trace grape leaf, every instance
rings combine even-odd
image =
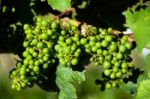
[[[141,52],[143,47],[148,46],[150,46],[150,31],[149,33],[150,29],[150,7],[146,7],[145,9],[142,8],[138,11],[133,11],[130,9],[128,9],[125,13],[126,22],[125,26],[130,28],[134,34],[137,44],[138,52]]]
[[[136,99],[149,99],[150,97],[149,98],[150,90],[150,80],[149,79],[147,80],[143,80],[140,84],[137,90],[138,91],[137,94]]]
[[[125,83],[127,84],[123,84],[120,86],[120,90],[121,89],[126,92],[128,93],[132,93],[130,92],[135,93],[137,88],[137,84],[134,84],[134,83],[130,81],[131,82]]]
[[[150,78],[150,55],[149,53],[146,57],[146,61],[148,73],[148,77]]]
[[[62,12],[66,10],[67,9],[71,8],[71,0],[48,0],[48,4],[55,10],[61,11]]]
[[[74,72],[71,68],[60,65],[58,65],[56,74],[57,76],[56,80],[56,84],[57,84],[60,90],[59,97],[59,99],[73,99],[77,98],[76,91],[76,90],[72,83],[75,82],[79,84],[83,81],[85,81],[85,79],[84,72],[86,71],[81,72],[75,71]]]

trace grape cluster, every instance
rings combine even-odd
[[[80,59],[81,51],[79,39],[80,39],[79,31],[78,31],[76,26],[72,26],[68,24],[67,26],[68,26],[66,30],[65,29],[60,32],[61,33],[59,37],[56,46],[55,44],[55,49],[57,53],[57,56],[59,60],[59,63],[66,66],[77,65],[78,63],[79,57]]]
[[[127,76],[128,72],[133,69],[132,64],[130,64],[131,60],[131,57],[129,56],[131,52],[132,46],[128,41],[128,37],[126,36],[116,36],[112,34],[112,32],[111,28],[108,28],[108,30],[102,29],[101,28],[97,31],[99,31],[99,33],[93,36],[90,36],[86,38],[82,39],[81,38],[81,42],[85,41],[84,42],[85,51],[91,55],[90,61],[94,63],[96,66],[101,65],[102,65],[104,69],[103,76],[103,80],[101,81],[105,82],[105,87],[107,88],[116,87],[121,82],[122,82],[124,76]]]
[[[85,25],[81,28],[72,24],[68,22],[63,27],[63,23],[59,20],[51,20],[47,18],[36,17],[36,22],[34,26],[31,26],[27,24],[24,24],[25,40],[24,38],[23,46],[25,49],[23,53],[22,54],[22,61],[18,61],[17,64],[17,68],[13,69],[10,74],[10,78],[12,79],[12,88],[15,89],[20,90],[20,89],[33,86],[34,83],[38,81],[38,80],[45,71],[48,71],[48,68],[59,64],[70,67],[80,64],[81,60],[84,56],[89,59],[89,61],[93,63],[97,66],[102,66],[104,70],[103,71],[102,81],[105,82],[105,86],[106,88],[115,87],[121,82],[124,76],[126,77],[128,74],[133,68],[130,64],[131,59],[130,54],[132,49],[132,45],[128,42],[128,37],[126,36],[122,36],[114,35],[111,28],[105,29],[97,28],[90,25]]]
[[[38,17],[36,22],[36,26],[35,27],[31,27],[27,24],[24,24],[25,38],[24,43],[23,41],[23,46],[25,49],[22,55],[23,59],[23,60],[18,62],[17,65],[17,69],[13,70],[11,74],[10,73],[10,78],[13,79],[12,84],[12,88],[15,89],[19,90],[28,86],[33,85],[36,80],[37,80],[39,75],[42,75],[42,71],[43,73],[49,66],[53,65],[56,61],[55,57],[54,56],[54,51],[53,47],[57,37],[56,31],[57,33],[57,23],[55,22],[49,22],[49,20],[42,20],[42,18]]]

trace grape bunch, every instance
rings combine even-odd
[[[37,81],[39,76],[46,70],[56,62],[56,58],[54,57],[55,55],[53,47],[55,43],[57,38],[57,33],[56,35],[57,29],[57,23],[53,21],[54,22],[51,22],[48,20],[43,19],[39,17],[38,17],[36,21],[36,26],[34,27],[29,26],[28,24],[24,24],[25,38],[23,43],[23,47],[25,48],[24,52],[22,54],[23,60],[18,62],[17,64],[17,68],[12,71],[10,75],[10,78],[13,79],[12,84],[12,88],[15,89],[19,90],[23,88],[25,88],[32,85]]]
[[[104,70],[102,77],[102,82],[106,83],[105,84],[105,87],[108,88],[115,87],[119,85],[119,83],[123,81],[124,76],[128,77],[126,76],[130,73],[129,72],[133,70],[133,65],[130,63],[132,60],[130,56],[131,50],[132,50],[132,46],[128,41],[128,37],[126,36],[120,36],[122,37],[112,34],[112,29],[110,28],[108,28],[108,30],[99,28],[98,33],[95,35],[90,36],[86,38],[81,39],[81,42],[83,42],[85,49],[86,52],[90,54],[91,54],[90,62],[92,62],[97,66],[102,65]]]
[[[131,63],[131,59],[130,54],[133,47],[128,41],[128,36],[122,36],[114,35],[111,28],[105,29],[97,28],[93,26],[89,25],[85,25],[80,27],[72,24],[68,22],[64,25],[61,20],[53,20],[46,18],[36,17],[36,21],[34,26],[30,26],[29,24],[24,24],[23,29],[24,27],[25,38],[23,43],[24,51],[22,54],[22,61],[17,61],[17,68],[13,69],[10,74],[10,78],[12,79],[12,88],[19,90],[28,87],[32,87],[39,79],[47,71],[49,67],[57,66],[59,64],[71,68],[74,66],[79,65],[82,60],[83,56],[93,63],[97,66],[102,66],[103,72],[101,81],[106,83],[103,85],[107,88],[116,87],[121,82],[123,78],[128,76],[133,69],[133,65]]]
[[[60,35],[58,39],[56,46],[55,44],[55,49],[57,53],[57,56],[59,60],[59,63],[66,66],[77,65],[78,63],[79,57],[80,59],[81,51],[79,39],[80,39],[79,31],[78,31],[76,26],[73,26],[69,25],[69,22],[68,24],[67,27],[68,25],[67,29],[62,29],[60,33]]]

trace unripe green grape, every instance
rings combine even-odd
[[[113,40],[113,36],[111,35],[107,35],[106,37],[105,35],[105,40],[109,42],[111,42]]]
[[[49,49],[48,48],[44,48],[43,51],[44,54],[48,54],[49,53]]]
[[[128,50],[131,50],[132,48],[132,44],[131,44],[128,42],[126,42],[125,45]]]
[[[89,43],[91,47],[95,46],[95,41],[90,41]]]
[[[25,47],[25,48],[29,46],[29,45],[28,41],[24,41],[23,43],[23,47]]]
[[[24,57],[27,57],[29,55],[28,51],[24,51],[23,54]]]
[[[116,77],[121,78],[122,77],[122,73],[123,72],[119,71],[116,73]]]
[[[34,64],[34,61],[33,60],[29,60],[29,64],[32,65]]]
[[[46,63],[44,64],[43,65],[43,69],[47,69],[48,68],[48,64]]]
[[[26,35],[26,37],[28,40],[32,39],[33,35],[30,33]]]
[[[105,75],[108,76],[111,74],[111,70],[109,69],[105,69],[104,72]]]
[[[71,51],[75,51],[77,47],[76,44],[73,44],[71,47]]]
[[[121,39],[125,40],[126,42],[128,40],[128,36],[124,35]]]
[[[121,73],[126,73],[127,72],[127,68],[123,68],[121,71],[123,72]]]
[[[34,66],[33,70],[37,73],[39,73],[39,69],[40,70],[38,66]]]
[[[76,51],[76,52],[81,53],[81,49],[79,47]]]
[[[48,40],[48,34],[44,33],[41,34],[41,39],[46,40]]]
[[[107,47],[108,46],[108,42],[105,40],[102,41],[102,46],[105,47]]]
[[[116,82],[113,81],[112,83],[112,87],[116,87],[117,86]]]
[[[23,29],[26,30],[30,29],[30,28],[29,24],[24,24]]]
[[[103,55],[105,56],[109,55],[108,54],[107,50],[103,50]]]
[[[99,62],[95,62],[94,65],[96,66],[100,65]]]
[[[109,27],[108,29],[108,33],[111,34],[112,32],[112,28]]]
[[[111,44],[109,47],[110,51],[112,52],[116,50],[117,49],[117,45],[115,44]]]
[[[34,52],[32,53],[33,57],[37,57],[38,53],[36,52]]]
[[[40,63],[37,59],[34,64],[36,65],[34,66],[39,66],[40,64]]]
[[[101,47],[101,43],[99,42],[97,42],[96,45],[97,48],[100,48]]]
[[[112,83],[107,82],[105,86],[107,88],[105,89],[110,89],[112,87],[111,84]]]
[[[47,33],[49,36],[52,36],[54,32],[52,31],[54,30],[49,30],[48,28]]]
[[[49,57],[50,56],[44,55],[43,60],[44,61],[48,61]]]
[[[65,30],[61,30],[61,35],[66,35],[66,31]]]
[[[117,60],[114,64],[115,67],[119,67],[120,65],[120,64]]]
[[[85,48],[88,48],[86,49],[90,48],[90,45],[89,44],[85,44]]]
[[[82,38],[80,41],[81,44],[84,45],[87,43],[87,39],[86,38]]]
[[[27,60],[31,60],[32,58],[31,54],[30,56],[29,54],[26,58]]]
[[[106,70],[107,69],[111,67],[111,63],[107,61],[106,60],[103,64],[103,66]]]
[[[72,32],[73,31],[77,30],[77,28],[74,24],[71,28]]]
[[[110,76],[111,80],[112,79],[116,78],[116,74],[115,73],[111,73]]]
[[[98,51],[97,50],[97,47],[95,46],[94,46],[90,49],[94,52]]]
[[[38,48],[43,48],[44,44],[43,46],[43,42],[38,42],[37,45]]]
[[[66,44],[71,44],[72,43],[72,39],[71,38],[67,38],[66,40]]]
[[[98,55],[102,55],[103,52],[102,49],[97,49],[97,53]]]
[[[38,39],[33,39],[32,42],[33,45],[36,45],[38,43]]]
[[[123,62],[121,65],[122,68],[125,69],[129,66],[128,65],[126,62]]]
[[[51,27],[52,29],[56,29],[58,26],[58,24],[54,21],[51,23]]]
[[[119,47],[119,51],[123,53],[126,51],[126,47],[124,45],[120,45]]]
[[[48,42],[47,45],[47,46],[50,50],[53,46],[52,42]]]
[[[117,66],[113,66],[113,72],[115,72],[115,73],[119,71],[117,70],[119,70]]]
[[[41,29],[39,28],[35,28],[34,33],[36,34],[40,34],[41,33]]]
[[[33,54],[34,50],[33,48],[30,48],[29,51],[30,54]]]
[[[25,31],[26,35],[31,34],[32,34],[32,30],[30,29],[29,29]]]
[[[122,59],[123,57],[124,56],[120,53],[117,53],[116,59],[117,58],[118,59]]]
[[[73,65],[77,65],[78,63],[78,59],[77,58],[73,58],[71,61],[72,66]]]
[[[90,39],[90,41],[95,41],[96,40],[95,36],[91,36]]]
[[[41,25],[45,27],[46,26],[48,25],[48,21],[46,20],[42,20]]]

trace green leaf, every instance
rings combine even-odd
[[[126,22],[125,26],[130,28],[134,34],[137,44],[138,52],[141,52],[143,47],[148,46],[150,46],[150,31],[149,33],[150,29],[150,7],[145,7],[147,8],[143,9],[142,8],[138,11],[136,11],[134,12],[128,9],[125,13]]]
[[[137,88],[137,84],[134,84],[134,83],[130,81],[131,82],[129,82],[126,84],[122,84],[120,87],[122,90],[128,93],[132,93],[131,92],[135,93]]]
[[[149,53],[146,57],[146,61],[148,73],[148,77],[150,78],[150,55]]]
[[[60,65],[58,65],[56,75],[57,75],[56,82],[60,90],[59,97],[59,99],[73,99],[77,98],[76,91],[76,90],[72,83],[75,82],[79,84],[83,81],[85,81],[85,79],[84,72],[86,71],[81,72],[77,71],[73,71],[71,68]]]
[[[150,80],[143,80],[140,84],[137,90],[138,91],[137,94],[136,99],[149,99],[150,97],[149,98],[150,92]]]
[[[61,11],[62,12],[66,10],[67,9],[71,8],[71,0],[48,0],[48,4],[55,10]]]

